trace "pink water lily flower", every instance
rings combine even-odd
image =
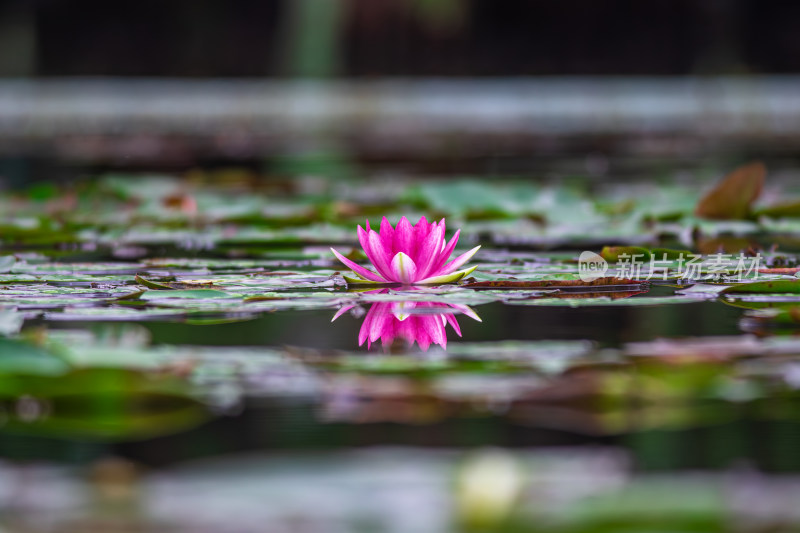
[[[448,243],[445,238],[445,218],[437,223],[429,223],[424,216],[414,226],[403,216],[394,228],[384,216],[381,223],[379,232],[372,230],[367,220],[365,230],[358,226],[358,238],[367,257],[375,268],[376,272],[363,267],[348,259],[331,247],[337,258],[362,279],[356,280],[344,278],[351,282],[362,283],[398,283],[406,285],[439,284],[456,282],[472,272],[476,267],[458,270],[464,264],[476,253],[480,246],[474,248],[448,262],[460,235],[459,229]]]

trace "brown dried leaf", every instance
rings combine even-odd
[[[633,285],[640,286],[645,284],[644,282],[630,279],[619,278],[607,276],[596,279],[592,281],[572,280],[549,280],[527,281],[502,280],[498,281],[485,281],[468,283],[461,286],[466,288],[479,289],[531,289],[554,288],[575,288],[590,287],[594,288],[599,287],[627,285]]]
[[[745,219],[751,214],[751,206],[760,194],[766,177],[766,167],[762,162],[758,161],[739,167],[730,173],[708,193],[702,199],[696,207],[695,214],[700,217],[715,219]]]

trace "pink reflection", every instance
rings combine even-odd
[[[412,302],[381,302],[373,303],[366,315],[359,332],[359,347],[366,342],[369,350],[373,342],[380,340],[384,348],[388,348],[398,338],[403,340],[410,346],[416,342],[422,351],[427,351],[432,343],[446,349],[447,339],[446,327],[448,323],[460,338],[461,330],[455,315],[462,314],[480,322],[480,318],[471,308],[466,305],[410,301]],[[354,307],[354,305],[344,307],[337,312],[332,321]]]

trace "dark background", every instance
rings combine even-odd
[[[787,73],[800,71],[800,2],[771,0],[393,0],[239,0],[232,2],[199,2],[195,0],[112,2],[104,0],[7,0],[0,3],[0,76],[67,76],[82,75],[209,77],[247,77],[331,74],[356,77],[403,76],[640,75]],[[330,55],[324,68],[297,68],[296,53],[306,42]]]

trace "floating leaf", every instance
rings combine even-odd
[[[745,219],[751,214],[751,206],[760,194],[766,177],[766,166],[760,162],[755,162],[739,167],[730,173],[710,191],[706,194],[696,207],[695,214],[700,217],[715,219]]]
[[[633,246],[615,246],[613,247],[605,246],[600,253],[601,257],[607,261],[614,263],[620,261],[620,256],[624,256],[629,262],[633,261],[632,257],[636,256],[636,261],[649,261],[651,257],[651,252],[645,248]]]
[[[172,290],[174,288],[164,283],[161,283],[145,279],[137,274],[135,277],[135,281],[141,285],[153,290]]]
[[[689,258],[693,253],[688,250],[675,249],[661,248],[654,248],[650,250],[652,257],[658,260],[666,259],[669,260],[675,260],[683,258]]]
[[[10,336],[18,333],[24,321],[24,316],[19,312],[13,309],[0,309],[0,335]]]
[[[745,283],[733,285],[721,291],[721,294],[745,294],[749,293],[768,294],[800,294],[800,280],[774,280],[770,281],[765,281],[750,283]]]
[[[0,256],[0,273],[5,273],[9,272],[16,263],[16,258],[12,255],[7,256]]]
[[[756,216],[763,216],[773,218],[800,218],[800,201],[793,201],[787,203],[779,204],[761,209],[756,212]]]
[[[176,299],[208,299],[231,298],[236,298],[236,296],[227,292],[215,289],[186,289],[184,290],[156,291],[147,291],[140,295],[138,299],[145,300]]]

